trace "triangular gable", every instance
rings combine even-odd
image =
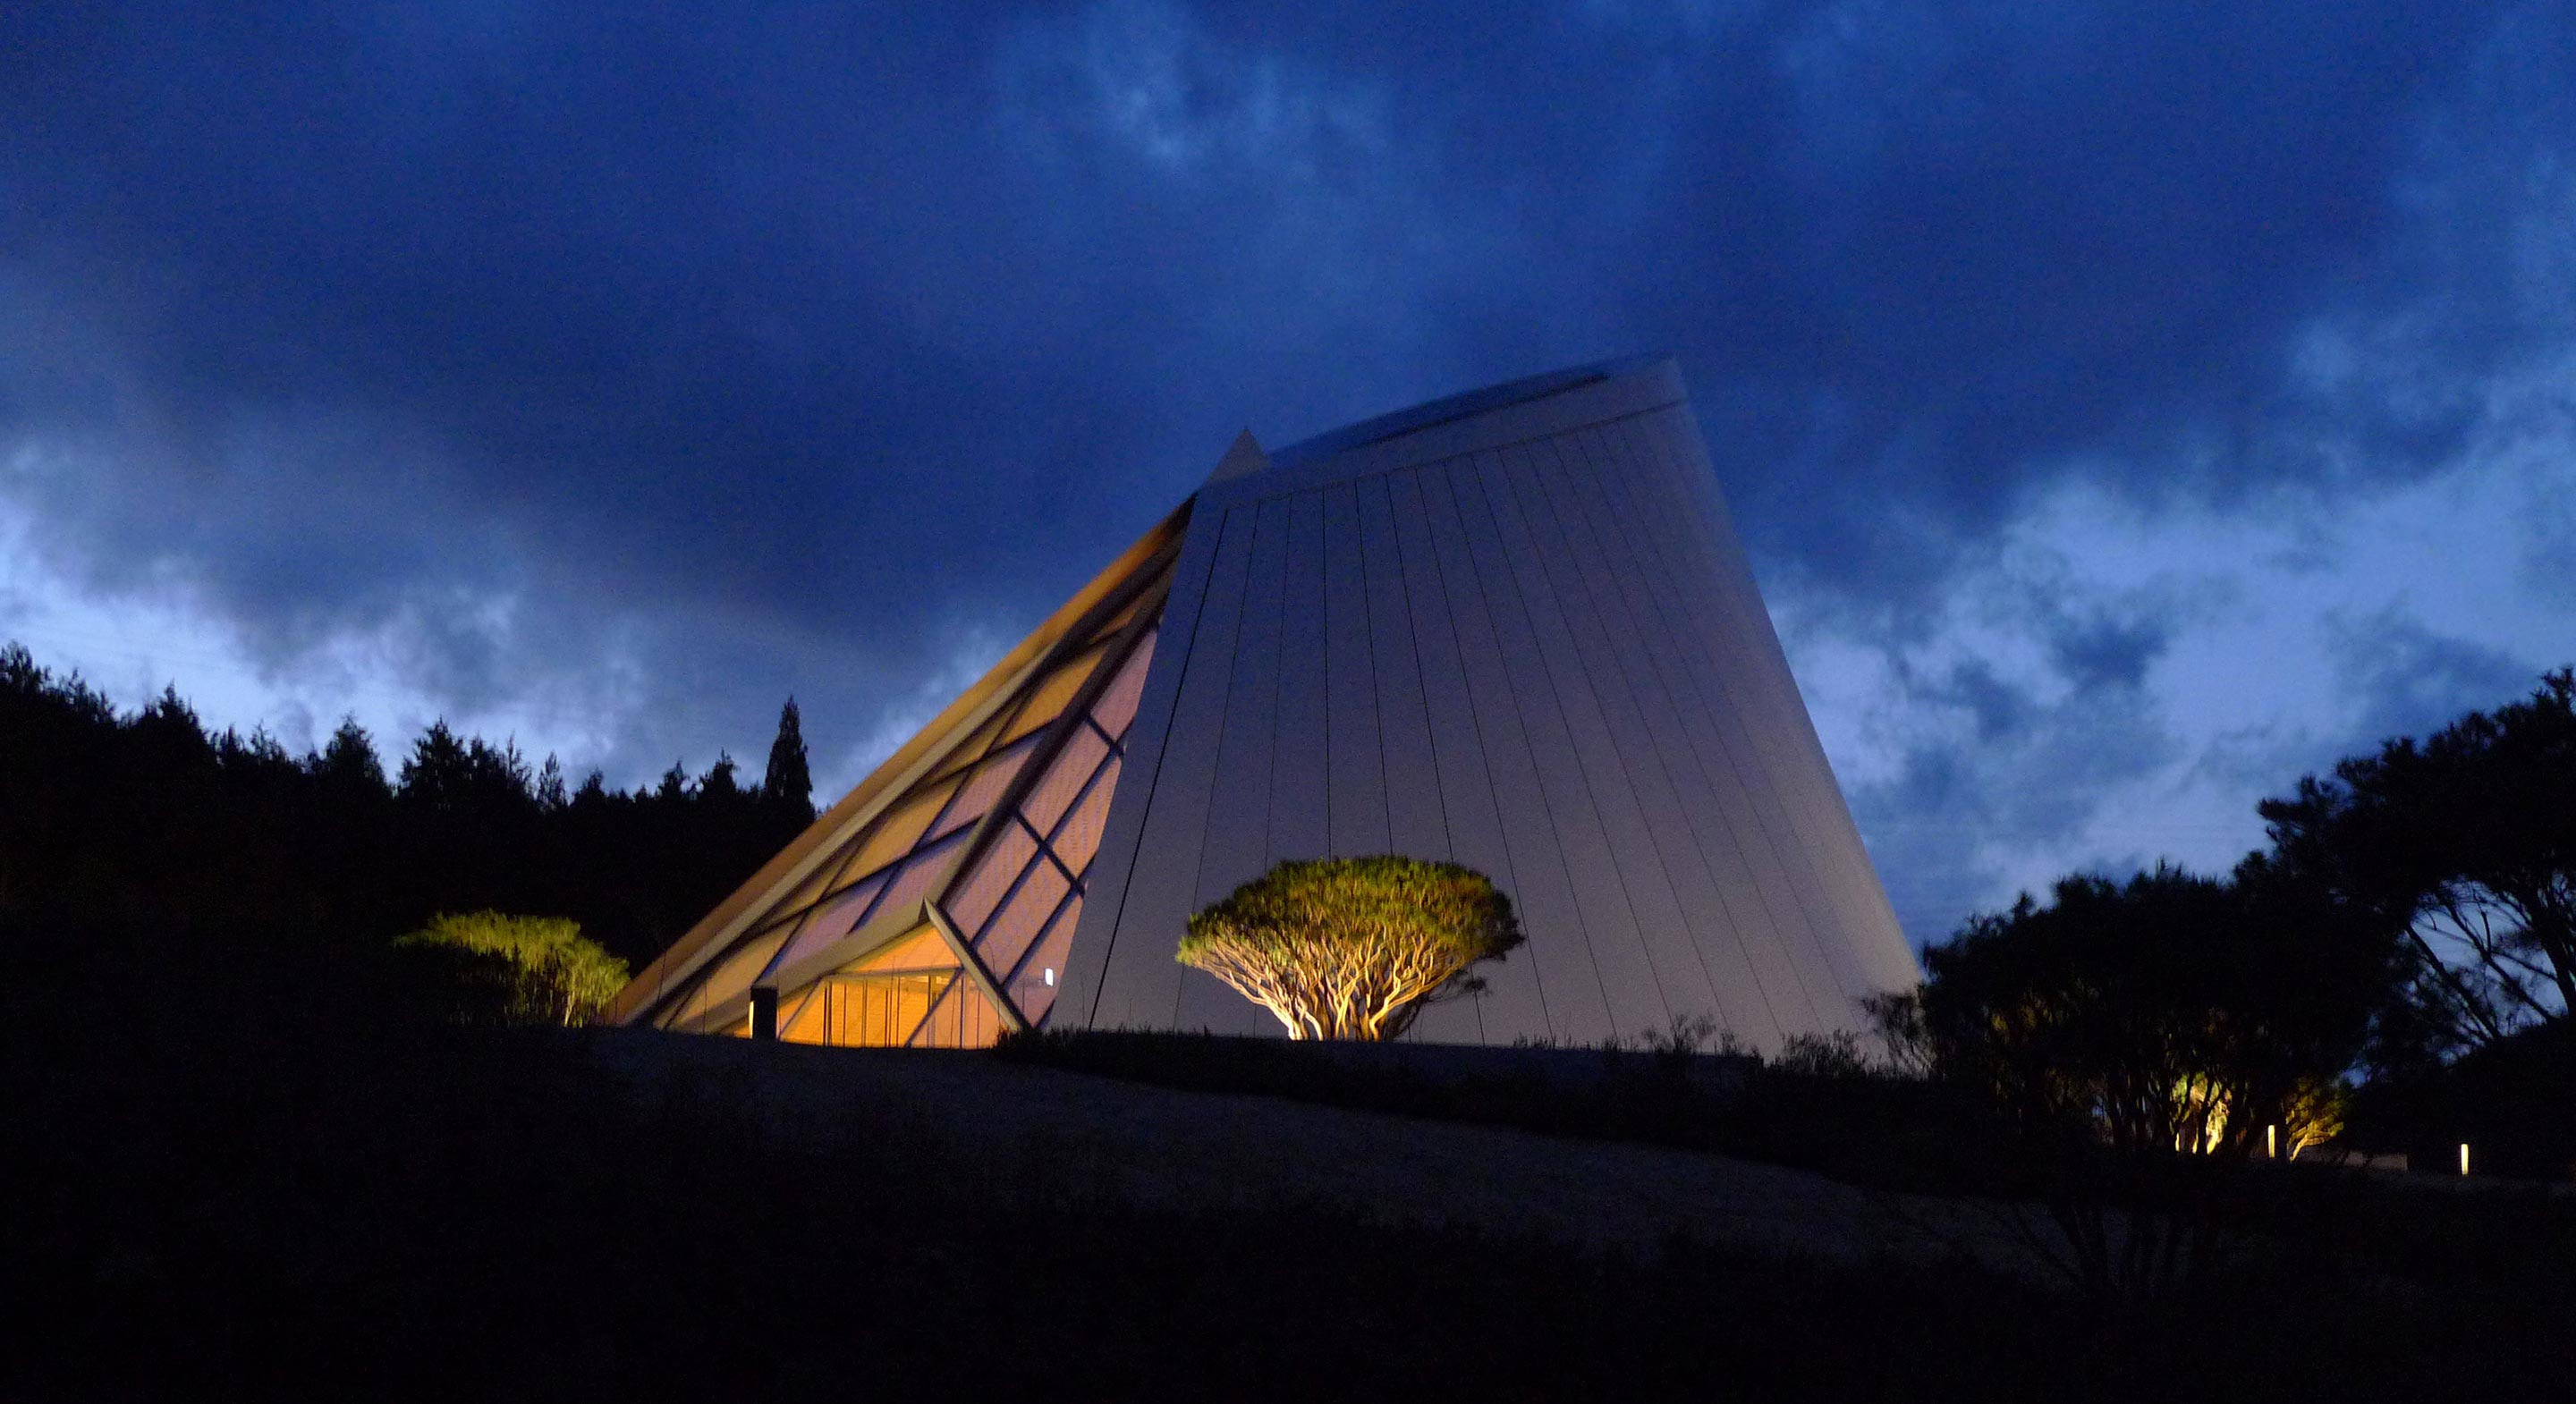
[[[1080,870],[1066,868],[1068,854],[1087,862],[1090,844],[1073,831],[1088,812],[1067,812],[1061,792],[1072,789],[1090,810],[1104,810],[1118,760],[1100,725],[1101,708],[1132,710],[1189,511],[1187,502],[1106,570],[620,993],[609,1013],[617,1021],[704,1032],[740,1031],[754,984],[801,997],[826,976],[857,973],[881,947],[931,931],[950,950],[959,991],[928,998],[925,1008],[957,1009],[972,996],[1005,1027],[1026,1024],[1019,1005],[1050,1003],[1061,951],[1023,1001],[1003,992],[1021,961],[1058,934],[1045,904],[1078,904]],[[959,1025],[989,1037],[991,1020],[962,1018]],[[782,1032],[802,1017],[782,998]],[[1067,828],[1061,844],[1038,824]]]
[[[1262,472],[1269,466],[1269,458],[1247,427],[1239,435],[1212,471],[1207,481],[1213,483]]]

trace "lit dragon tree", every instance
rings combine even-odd
[[[1176,959],[1211,974],[1277,1016],[1293,1039],[1387,1040],[1400,1036],[1425,1006],[1484,987],[1468,970],[1479,962],[1501,958],[1524,940],[1509,900],[1483,875],[1465,867],[1392,856],[1285,862],[1192,917]]]

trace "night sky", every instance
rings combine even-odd
[[[2071,867],[2228,863],[2262,838],[2253,803],[2346,753],[2518,695],[2576,648],[2576,5],[2538,4],[1624,4],[1329,7],[1309,4],[680,8],[443,4],[9,6],[0,12],[0,632],[135,706],[173,679],[212,724],[264,725],[300,752],[349,712],[397,747],[435,716],[630,785],[727,750],[756,766],[790,692],[835,795],[1201,480],[1240,427],[1272,445],[1447,392],[1617,354],[1677,356],[1791,659],[1899,912],[1918,943]]]

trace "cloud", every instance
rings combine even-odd
[[[1014,637],[1186,493],[1242,425],[1275,443],[1429,396],[1612,353],[1679,354],[1730,497],[1873,832],[1957,830],[1880,859],[1926,911],[2112,842],[2102,807],[2157,802],[2200,817],[2225,776],[2314,763],[2382,721],[2490,702],[2491,665],[2397,676],[2328,660],[2334,619],[2399,638],[2409,626],[2531,666],[2535,625],[2458,620],[2465,593],[2576,599],[2559,467],[2576,448],[2566,376],[2576,351],[2576,22],[2561,5],[2389,3],[2365,11],[2175,4],[1596,4],[1566,8],[1195,6],[1122,2],[1061,8],[642,8],[47,6],[16,15],[0,67],[0,501],[28,520],[25,569],[63,609],[184,609],[252,697],[326,717],[358,680],[417,709],[524,720],[623,780],[764,745],[780,699],[796,692],[820,754],[863,755],[923,709],[922,690]],[[2467,570],[2423,562],[2374,514],[2441,484],[2507,549]],[[2407,560],[2408,599],[2348,599],[2365,550]],[[2309,679],[2223,690],[2282,655],[2311,661]]]
[[[2377,741],[2429,734],[2457,718],[2463,711],[2459,698],[2486,698],[2481,711],[2506,704],[2531,689],[2536,680],[2528,664],[2501,649],[2475,641],[2439,634],[2393,609],[2381,609],[2361,618],[2339,617],[2330,621],[2330,645],[2338,685],[2359,703],[2360,719],[2355,734]]]
[[[2220,871],[2264,840],[2254,803],[2394,735],[2423,735],[2472,708],[2493,708],[2531,689],[2541,671],[2576,660],[2562,604],[2530,583],[2528,503],[2576,495],[2576,456],[2531,465],[2519,437],[2500,433],[2443,475],[2355,501],[2336,493],[2279,488],[2253,513],[2201,504],[2148,507],[2092,483],[2068,482],[1997,532],[1987,557],[1952,573],[1937,611],[1865,628],[1836,600],[1782,587],[1771,595],[1796,670],[1901,918],[1917,941],[1945,936],[1964,916],[2073,870],[2125,871],[2168,859]]]

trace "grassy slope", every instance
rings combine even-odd
[[[357,971],[324,998],[310,968],[82,937],[42,945],[8,932],[6,1088],[19,1199],[9,1263],[9,1397],[466,1397],[944,1395],[1044,1388],[1125,1396],[1559,1398],[1610,1394],[1820,1398],[2206,1395],[2212,1381],[2272,1379],[2331,1397],[2376,1397],[2478,1375],[2499,1398],[2566,1388],[2546,1305],[2437,1295],[2342,1294],[2310,1282],[2242,1282],[2146,1310],[2103,1310],[1933,1265],[1834,1268],[1684,1246],[1650,1261],[1510,1239],[1371,1224],[1322,1208],[1151,1210],[1082,1198],[997,1205],[977,1189],[1008,1168],[957,1164],[955,1146],[891,1121],[851,1150],[818,1151],[762,1131],[763,1108],[716,1094],[634,1101],[578,1039],[395,1028],[368,1016]]]

